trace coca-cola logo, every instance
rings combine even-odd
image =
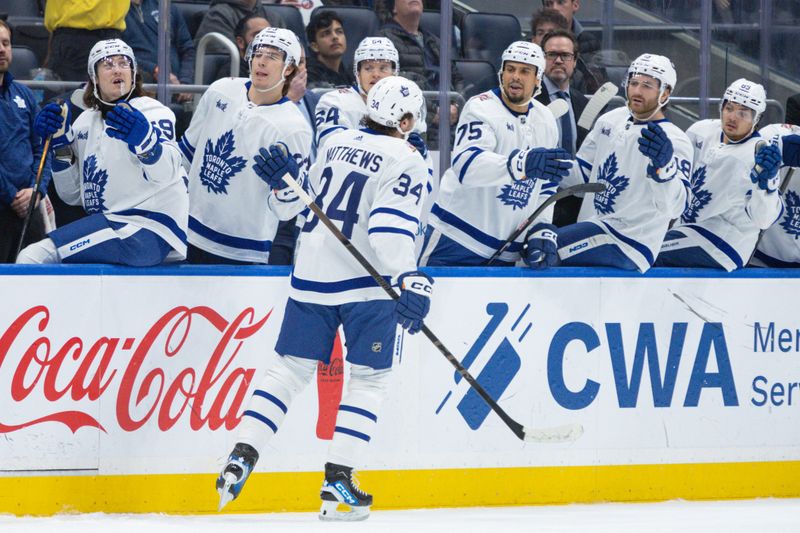
[[[258,332],[270,318],[272,310],[258,320],[254,308],[246,308],[230,321],[209,306],[175,307],[158,318],[140,338],[100,337],[91,343],[76,335],[59,344],[47,335],[52,313],[46,305],[29,308],[17,317],[0,337],[0,375],[12,376],[8,390],[1,390],[0,405],[16,402],[34,411],[51,402],[63,403],[67,398],[83,406],[109,397],[114,401],[116,421],[122,430],[132,432],[140,428],[154,417],[161,432],[169,430],[182,418],[187,417],[189,426],[194,432],[206,427],[214,431],[221,427],[230,430],[238,425],[240,412],[256,369],[237,366],[235,361],[244,342]],[[91,413],[79,409],[27,414],[27,409],[22,408],[26,416],[20,421],[5,420],[9,409],[0,409],[0,433],[7,433],[47,422],[57,422],[65,425],[74,433],[81,427],[93,427],[105,432],[105,427]],[[215,338],[204,337],[205,351],[186,353],[187,342],[200,324],[216,333]],[[29,345],[23,346],[19,339],[36,337]]]

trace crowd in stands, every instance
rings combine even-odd
[[[296,105],[317,140],[320,120],[315,111],[322,92],[339,87],[359,87],[359,70],[351,58],[359,43],[348,41],[348,35],[360,35],[344,10],[357,6],[374,14],[376,25],[371,36],[389,39],[398,53],[399,75],[415,82],[424,91],[439,90],[441,42],[437,32],[425,25],[423,15],[439,7],[431,0],[324,0],[325,8],[315,10],[299,32],[291,15],[265,0],[209,0],[205,9],[184,10],[189,3],[173,2],[169,13],[171,42],[168,81],[172,86],[169,107],[175,115],[175,141],[182,137],[192,121],[194,96],[176,86],[194,83],[196,70],[210,68],[202,77],[209,83],[227,77],[232,69],[227,49],[212,39],[204,51],[216,60],[198,63],[198,48],[204,36],[215,33],[230,41],[238,52],[238,77],[250,77],[248,52],[255,37],[266,28],[293,28],[303,49],[291,79],[287,78],[286,97]],[[41,62],[57,80],[86,82],[89,52],[98,41],[120,38],[132,48],[141,82],[150,83],[159,80],[158,55],[160,25],[159,0],[48,0],[37,4],[50,37],[46,56]],[[541,84],[535,99],[546,106],[559,99],[567,103],[567,112],[556,118],[557,147],[575,158],[590,131],[577,123],[588,102],[588,96],[614,77],[609,71],[584,59],[592,53],[602,53],[597,36],[584,30],[579,20],[580,0],[544,0],[531,7],[530,40],[540,46],[546,66],[537,76]],[[30,199],[37,197],[30,182],[37,172],[42,149],[32,127],[36,109],[45,104],[10,75],[14,24],[0,25],[0,36],[8,42],[0,47],[0,76],[6,75],[0,90],[5,103],[22,99],[25,103],[24,118],[5,112],[0,121],[24,120],[28,125],[3,141],[21,156],[15,159],[16,168],[10,168],[10,158],[4,158],[0,171],[0,223],[4,230],[0,242],[0,262],[11,262]],[[449,91],[465,95],[477,83],[483,90],[496,88],[500,54],[485,58],[494,68],[481,81],[472,76],[466,81],[456,62],[451,63]],[[279,224],[270,263],[290,265],[297,232],[294,219]],[[63,205],[50,181],[50,161],[44,168],[38,190],[55,204],[55,225],[60,226],[83,216],[81,211]],[[579,196],[557,202],[552,220],[557,228],[576,224],[583,200]],[[427,101],[427,145],[436,144],[440,113],[433,98]],[[458,135],[464,99],[453,98],[448,115],[454,142]],[[800,124],[800,94],[787,101],[786,123]],[[34,217],[25,244],[42,238],[47,228],[41,217]],[[84,107],[67,93],[58,98],[70,102],[70,120],[77,119]],[[452,40],[462,39],[456,24]],[[293,9],[295,2],[288,0],[282,8]],[[318,148],[315,144],[310,151],[312,161]],[[724,9],[724,3],[715,3],[715,10]]]

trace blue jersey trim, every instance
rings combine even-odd
[[[373,413],[367,410],[353,406],[342,404],[341,403],[338,410],[356,414],[360,415],[369,419],[373,421],[373,422],[377,422],[378,417]]]
[[[272,429],[273,433],[277,433],[278,428],[276,424],[268,418],[261,414],[251,410],[247,410],[243,412],[243,416],[249,416],[256,419],[260,421],[266,425],[271,429]]]
[[[795,269],[800,268],[800,263],[786,262],[772,257],[767,255],[759,250],[756,250],[754,256],[760,260],[766,265],[771,268],[778,268]]]
[[[181,242],[185,243],[187,242],[187,238],[186,234],[171,217],[163,213],[156,212],[138,209],[131,209],[117,212],[109,212],[108,215],[117,216],[140,216],[156,222],[164,226],[179,238]]]
[[[344,130],[348,129],[343,126],[336,126],[326,129],[320,133],[319,138],[320,140],[325,136],[337,130]]]
[[[162,154],[163,150],[160,140],[153,149],[148,152],[141,154],[137,156],[142,163],[149,165],[155,164],[160,158]]]
[[[651,266],[654,262],[654,257],[648,248],[639,242],[620,233],[602,220],[600,221],[607,230],[618,239],[627,244],[643,255]]]
[[[191,162],[193,159],[195,152],[195,148],[190,144],[185,135],[184,135],[178,143],[178,145],[185,157]]]
[[[578,162],[582,177],[585,183],[588,183],[592,171],[593,165],[581,158],[576,157],[577,162]]]
[[[377,214],[390,214],[411,222],[415,224],[419,224],[419,220],[415,217],[404,212],[396,209],[385,207],[380,207],[372,210],[369,216],[371,217]]]
[[[345,434],[368,442],[372,439],[370,436],[360,432],[339,426],[335,426],[334,431],[340,433]]]
[[[485,233],[453,214],[443,209],[436,202],[431,209],[431,213],[438,217],[441,221],[450,225],[484,245],[495,250],[499,249],[505,242]],[[507,249],[508,252],[519,252],[522,248],[522,244],[514,241]]]
[[[391,227],[373,227],[368,230],[368,234],[379,233],[383,233],[398,234],[407,236],[414,240],[416,239],[416,235],[412,232],[404,229]]]
[[[288,412],[287,406],[280,400],[278,398],[267,392],[259,389],[256,389],[253,393],[254,396],[258,396],[263,398],[273,403],[285,414]]]
[[[707,229],[693,224],[688,224],[684,226],[690,228],[702,236],[723,253],[739,268],[743,268],[743,263],[742,259],[739,255],[730,245]]]
[[[377,282],[370,276],[366,276],[362,277],[330,282],[305,280],[300,278],[293,274],[290,282],[292,287],[299,290],[328,294],[366,288],[373,288],[378,287]],[[390,277],[384,276],[387,283],[391,283]]]
[[[216,231],[204,225],[195,218],[190,216],[188,224],[189,229],[201,236],[213,242],[234,248],[267,253],[271,250],[272,241],[268,240],[262,241],[227,235]]]
[[[473,153],[467,160],[462,167],[459,173],[459,182],[462,183],[466,173],[469,167],[475,158],[483,152],[483,150],[478,148],[467,149],[473,151]]]

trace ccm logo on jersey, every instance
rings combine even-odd
[[[77,249],[81,248],[90,243],[90,239],[86,239],[84,240],[76,243],[70,246],[69,249],[71,251],[77,250]]]

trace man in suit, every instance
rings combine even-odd
[[[578,44],[573,32],[557,28],[543,37],[541,44],[546,60],[545,74],[542,80],[542,90],[535,98],[546,105],[559,98],[566,100],[569,107],[568,111],[558,119],[560,146],[574,155],[589,131],[577,126],[577,120],[581,115],[588,101],[585,95],[570,85],[578,55]],[[556,203],[553,223],[559,227],[576,222],[581,203],[581,198],[569,197]]]

